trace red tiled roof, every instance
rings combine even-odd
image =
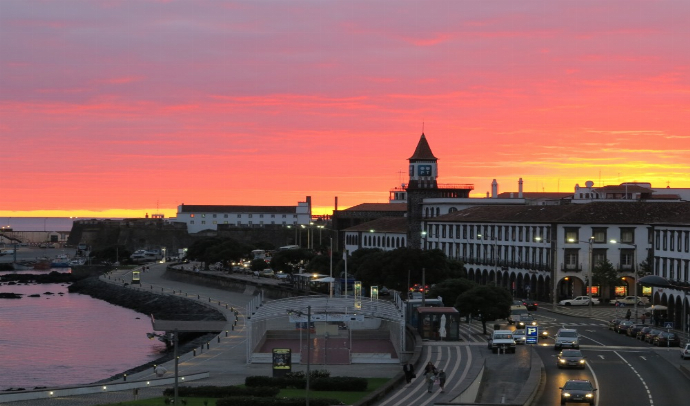
[[[181,205],[181,213],[227,213],[229,212],[234,213],[296,213],[296,206],[252,206],[230,205]]]
[[[377,211],[381,212],[386,211],[403,212],[407,211],[407,203],[363,203],[344,210],[342,211]]]
[[[367,232],[373,230],[376,232],[382,232],[406,234],[408,229],[408,221],[406,217],[383,217],[365,223],[359,224],[345,229],[342,231],[365,231]]]
[[[458,211],[428,220],[429,221],[515,223],[549,223],[572,224],[651,224],[672,222],[676,224],[690,224],[690,202],[594,202],[586,204],[578,204],[543,206],[480,206]]]
[[[608,185],[602,187],[594,188],[595,190],[612,193],[613,192],[641,193],[649,193],[653,191],[648,188],[636,185]]]
[[[412,157],[408,158],[408,160],[438,160],[433,154],[423,132],[416,148]]]

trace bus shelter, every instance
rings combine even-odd
[[[460,334],[459,330],[460,324],[460,313],[453,307],[420,307],[416,309],[418,314],[417,321],[418,321],[417,328],[420,335],[424,340],[456,341],[460,341]]]

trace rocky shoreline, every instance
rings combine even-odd
[[[222,313],[212,308],[185,298],[166,295],[162,295],[144,291],[129,289],[123,286],[116,285],[102,281],[97,277],[90,277],[72,283],[68,289],[70,293],[86,294],[100,300],[103,300],[111,304],[127,308],[148,315],[152,314],[156,319],[165,320],[227,320]],[[217,333],[206,334],[190,333],[180,333],[179,337],[180,343],[178,353],[185,353],[203,345],[215,337]],[[156,365],[173,359],[172,350],[164,352],[159,359],[131,369],[95,383],[100,383],[120,378],[127,374],[131,374],[151,368]]]

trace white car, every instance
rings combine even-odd
[[[634,296],[625,296],[627,297],[617,298],[616,297],[615,302],[611,302],[615,305],[619,305],[621,304],[628,305],[634,305],[635,303],[636,297]],[[638,306],[644,306],[648,304],[649,302],[648,298],[644,297],[637,297],[637,302]]]
[[[690,343],[686,343],[685,346],[681,347],[680,353],[680,357],[683,359],[687,359],[690,358]]]
[[[287,274],[282,271],[280,271],[274,275],[278,279],[286,279],[288,278],[288,274]]]
[[[587,296],[579,296],[572,299],[569,299],[561,300],[558,304],[562,306],[584,306],[589,305],[589,297]],[[600,301],[596,298],[592,298],[592,305],[598,305]]]

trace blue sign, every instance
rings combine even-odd
[[[537,344],[538,340],[538,326],[527,326],[526,329],[526,343],[529,344]]]
[[[668,321],[664,323],[664,328],[669,329],[673,329],[674,327],[674,323],[672,321]]]

